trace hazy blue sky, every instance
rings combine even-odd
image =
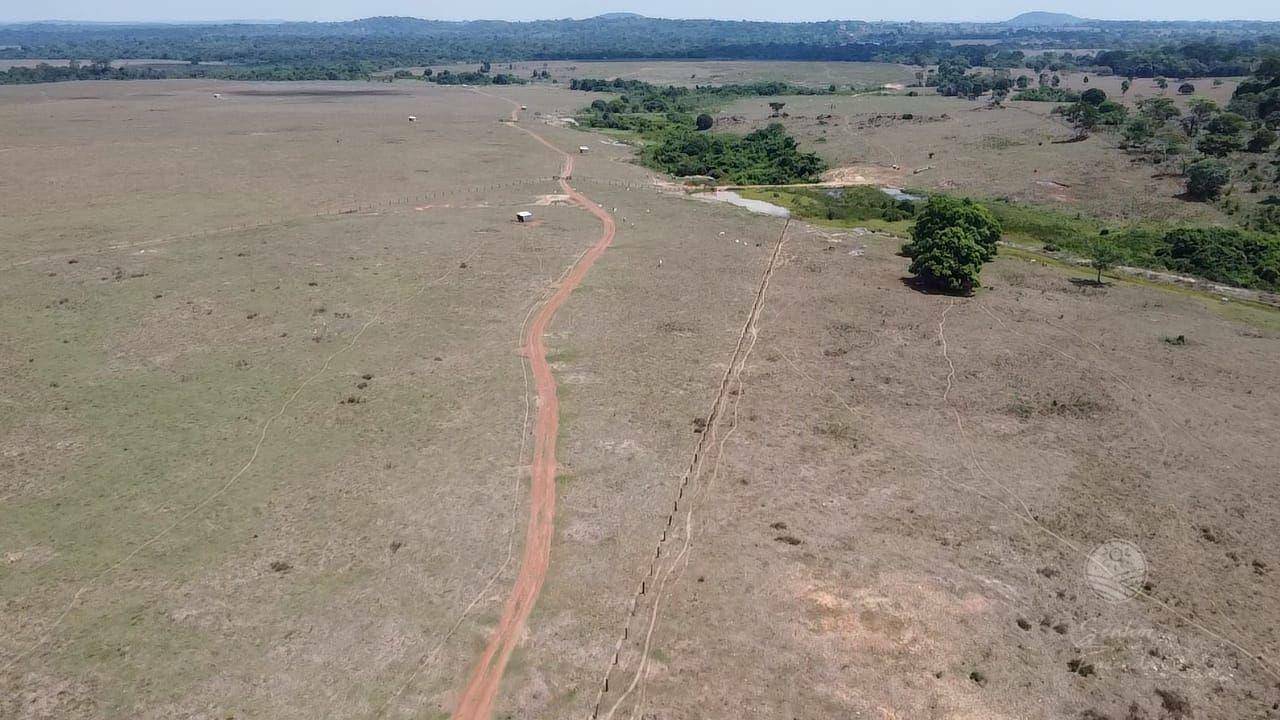
[[[964,3],[933,0],[912,3],[844,2],[837,0],[805,0],[801,2],[779,2],[775,0],[647,0],[641,4],[632,0],[551,0],[543,3],[518,0],[478,0],[442,2],[427,0],[225,0],[214,2],[175,2],[171,0],[53,0],[44,1],[0,0],[0,22],[51,19],[108,21],[133,20],[172,21],[226,19],[342,20],[379,15],[401,15],[437,19],[533,19],[589,16],[610,11],[632,11],[655,17],[710,17],[732,19],[783,20],[862,19],[1001,20],[1030,9],[1063,11],[1086,17],[1113,19],[1280,19],[1280,3],[1275,0],[1226,0],[1211,3],[1189,0],[1147,1],[1118,3],[1107,0],[1073,0],[1054,6],[1026,5],[1027,0],[973,0]]]

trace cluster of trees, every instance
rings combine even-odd
[[[1168,269],[1242,287],[1280,290],[1280,237],[1232,228],[1210,227],[1169,230],[1162,236],[1156,254],[1158,260]]]
[[[948,292],[969,293],[979,286],[981,267],[995,257],[1002,230],[1000,223],[988,209],[970,200],[936,195],[920,210],[911,231],[911,240],[902,247],[901,253],[912,260],[909,270],[923,285]]]
[[[422,76],[423,80],[443,85],[498,85],[527,84],[527,80],[508,73],[490,73],[490,63],[486,62],[479,69],[472,71],[465,71],[453,72],[447,69],[435,72],[430,69],[425,70]]]
[[[1264,58],[1259,64],[1252,77],[1241,83],[1233,94],[1229,109],[1247,119],[1261,121],[1273,130],[1280,126],[1280,52]]]
[[[1162,268],[1176,273],[1194,276],[1239,287],[1275,291],[1280,290],[1280,238],[1273,234],[1223,227],[1184,227],[1160,231],[1138,228],[1100,236],[1078,245],[1099,270],[1099,282],[1103,270],[1125,262],[1141,266]]]
[[[880,61],[922,65],[955,62],[971,67],[1058,69],[1105,66],[1122,75],[1190,77],[1212,74],[1244,74],[1255,59],[1279,44],[1280,25],[1257,23],[1092,23],[1085,28],[1032,29],[994,24],[824,22],[792,23],[669,20],[635,17],[523,22],[480,21],[454,22],[385,17],[335,23],[217,24],[193,25],[101,25],[41,24],[0,26],[0,58],[159,58],[181,63],[219,63],[304,77],[338,70],[351,63],[369,64],[371,71],[487,59],[508,62],[513,60],[687,58]],[[1022,49],[1055,43],[1067,47],[1123,47],[1096,55],[1046,54],[1028,57]],[[6,81],[77,79],[68,73],[6,75]],[[190,77],[190,70],[174,65],[149,70],[153,77]],[[996,38],[998,43],[954,45],[948,40],[967,37]],[[971,93],[962,80],[955,94]],[[104,74],[109,78],[132,77],[127,74]]]
[[[1170,46],[1133,50],[1115,50],[1099,52],[1093,59],[1093,65],[1110,68],[1114,74],[1129,77],[1153,78],[1158,77],[1202,77],[1247,75],[1255,58],[1256,44],[1217,45],[1211,42],[1198,42],[1177,46]]]
[[[989,92],[1007,93],[1014,85],[1009,73],[997,71],[993,73],[969,72],[970,65],[964,59],[957,58],[942,61],[936,71],[927,75],[924,85],[936,88],[939,95],[950,96],[958,96],[972,99]]]
[[[1098,88],[1091,88],[1080,93],[1078,101],[1070,105],[1058,107],[1054,111],[1063,115],[1075,128],[1079,137],[1086,137],[1091,131],[1100,126],[1118,127],[1124,123],[1128,115],[1128,109],[1124,106],[1108,99],[1106,93]]]
[[[707,110],[735,98],[757,96],[772,97],[785,94],[818,94],[827,92],[776,82],[689,87],[656,85],[636,80],[571,79],[569,87],[576,90],[624,93],[610,100],[597,99],[577,114],[577,121],[584,126],[634,131],[645,137],[648,142],[641,153],[641,159],[646,165],[677,176],[704,175],[738,184],[783,184],[816,180],[826,165],[814,154],[800,151],[795,140],[777,123],[744,136],[708,133],[714,122]],[[781,108],[785,103],[770,103]]]
[[[1014,94],[1013,100],[1070,103],[1078,102],[1080,98],[1079,94],[1073,91],[1054,86],[1045,85],[1032,89],[1022,90]]]
[[[1172,99],[1163,97],[1147,98],[1138,102],[1133,112],[1109,100],[1101,89],[1092,88],[1081,93],[1075,102],[1055,109],[1074,125],[1081,138],[1102,125],[1120,131],[1121,147],[1131,153],[1148,156],[1153,163],[1162,163],[1174,158],[1180,158],[1188,197],[1203,201],[1214,201],[1230,190],[1233,173],[1233,160],[1242,153],[1261,154],[1271,152],[1277,143],[1280,126],[1280,55],[1264,57],[1253,77],[1241,83],[1226,109],[1209,99],[1195,96],[1188,101],[1184,111]],[[1246,224],[1266,228],[1280,228],[1280,212],[1263,207]],[[1014,96],[1019,99],[1054,95],[1056,89],[1043,87]],[[1264,183],[1253,172],[1254,182],[1251,192],[1259,192]],[[1254,160],[1246,170],[1252,171],[1259,163]],[[1129,88],[1126,80],[1121,87],[1123,93]],[[1278,171],[1272,182],[1280,180]]]
[[[113,65],[109,60],[97,60],[89,63],[71,62],[67,65],[57,67],[44,62],[32,67],[16,66],[0,73],[0,84],[27,84],[83,80],[124,80],[198,78],[251,81],[356,80],[366,80],[378,69],[373,63],[357,62],[309,64],[251,67],[186,63],[147,65]]]
[[[659,130],[671,124],[687,125],[699,123],[691,114],[742,97],[771,97],[783,95],[813,95],[834,93],[833,89],[817,89],[780,82],[767,82],[689,87],[651,84],[643,81],[617,78],[609,80],[587,78],[570,80],[570,89],[599,92],[619,92],[624,94],[611,100],[598,99],[579,113],[578,122],[587,126],[644,132]],[[779,109],[786,103],[778,103]]]
[[[788,135],[782,125],[775,123],[743,136],[699,131],[689,126],[672,124],[657,132],[656,141],[645,146],[641,152],[642,163],[676,176],[703,175],[741,185],[769,185],[816,181],[826,165],[817,155],[800,150],[794,138]]]

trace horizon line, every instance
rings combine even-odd
[[[0,19],[0,26],[19,25],[162,25],[172,26],[193,25],[220,25],[338,24],[385,18],[451,23],[490,22],[521,23],[588,20],[610,15],[631,15],[639,19],[679,21],[703,21],[787,24],[806,24],[835,22],[962,25],[967,24],[1000,25],[1027,13],[1043,13],[1069,16],[1087,22],[1210,23],[1280,23],[1280,19],[1222,18],[1102,18],[1077,16],[1067,12],[1032,10],[1002,19],[954,19],[842,18],[775,20],[753,18],[703,17],[659,17],[624,11],[610,11],[583,17],[551,17],[518,19],[482,17],[459,19],[433,18],[405,15],[379,15],[318,19],[254,18],[159,19],[116,19],[101,20],[52,18],[23,20]],[[1072,26],[1061,26],[1066,30]]]

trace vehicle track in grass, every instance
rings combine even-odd
[[[510,99],[473,89],[475,93],[507,102],[513,106],[510,116],[511,126],[527,134],[562,157],[563,163],[558,181],[563,191],[574,203],[599,219],[602,226],[600,237],[574,263],[547,299],[535,312],[526,330],[522,345],[533,375],[537,402],[531,470],[530,510],[518,575],[504,605],[501,616],[459,696],[453,715],[454,720],[488,720],[507,664],[540,592],[549,565],[555,513],[556,447],[559,420],[556,382],[546,357],[545,335],[559,309],[612,242],[616,231],[614,219],[609,213],[574,188],[569,182],[574,168],[574,157],[533,131],[517,125],[521,105]]]

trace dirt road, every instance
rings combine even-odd
[[[572,201],[598,218],[602,226],[601,236],[572,266],[553,293],[534,315],[523,340],[522,351],[530,361],[538,401],[534,427],[534,445],[531,472],[530,513],[519,573],[496,626],[459,699],[453,715],[454,720],[488,720],[492,714],[492,705],[510,656],[540,592],[549,564],[555,512],[556,444],[558,429],[558,401],[555,378],[546,359],[544,336],[558,310],[612,242],[616,228],[612,216],[570,185],[575,159],[530,129],[515,126],[564,158],[559,184]],[[512,103],[511,122],[518,122],[519,105],[513,101],[478,91],[474,92]]]

